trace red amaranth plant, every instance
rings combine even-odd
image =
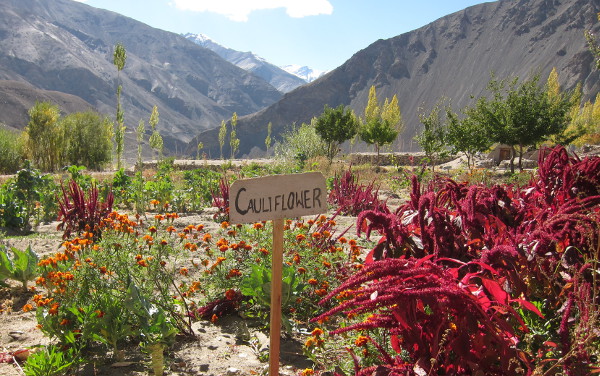
[[[227,177],[223,176],[219,181],[219,187],[218,191],[211,191],[213,206],[217,208],[218,212],[214,214],[214,219],[218,221],[229,221],[229,193],[230,183]]]
[[[453,364],[454,348],[433,348],[422,350],[425,340],[416,348],[406,342],[408,338],[434,338],[431,347],[439,338],[439,322],[447,324],[448,317],[469,318],[478,324],[461,323],[466,336],[474,336],[460,344],[468,348],[466,358],[473,362],[473,353],[482,352],[481,343],[495,337],[495,345],[504,348],[508,345],[497,338],[514,334],[511,350],[522,368],[543,373],[560,367],[568,375],[595,371],[592,359],[599,351],[590,351],[600,340],[599,332],[595,329],[585,340],[574,328],[588,328],[598,324],[598,304],[594,297],[600,295],[599,283],[590,284],[592,272],[582,266],[592,260],[597,266],[600,231],[600,157],[581,159],[569,156],[563,147],[540,152],[538,176],[527,185],[519,188],[509,185],[483,186],[456,182],[450,179],[435,179],[423,187],[414,176],[409,200],[393,213],[378,208],[360,213],[357,222],[358,234],[365,232],[367,237],[375,230],[383,236],[366,260],[384,271],[393,266],[402,270],[395,259],[410,265],[428,260],[435,266],[409,279],[390,273],[377,274],[376,270],[367,268],[372,274],[358,273],[365,279],[353,287],[368,283],[359,297],[352,299],[326,314],[344,311],[366,312],[375,308],[385,319],[368,323],[362,322],[334,332],[375,327],[403,332],[402,350],[409,352],[412,363],[406,368],[398,368],[398,357],[382,353],[381,364],[387,371],[371,369],[358,374],[414,374],[416,368],[427,369],[420,359],[443,359],[444,364]],[[431,316],[416,317],[418,300],[431,309]],[[525,319],[543,333],[543,341],[539,334],[525,336]],[[440,370],[446,374],[471,374],[463,363],[459,368]],[[484,374],[505,374],[508,370],[502,362],[500,368]],[[413,318],[410,329],[399,319]],[[466,298],[475,299],[480,311],[472,310],[473,303]],[[416,334],[405,334],[416,326],[420,329]],[[593,307],[586,311],[583,302],[591,302]],[[428,285],[434,274],[438,276],[434,285]],[[459,268],[453,267],[457,261],[465,264]],[[476,364],[486,364],[486,359],[479,359]],[[535,314],[541,311],[545,313],[545,318]],[[400,342],[390,344],[396,350]],[[436,351],[445,352],[439,358]],[[551,343],[557,348],[548,350]]]
[[[70,180],[68,185],[61,184],[62,194],[62,198],[58,196],[58,202],[59,208],[57,220],[60,222],[56,229],[63,230],[63,239],[69,238],[73,232],[80,234],[85,231],[91,232],[96,239],[100,237],[101,231],[100,224],[103,219],[107,218],[112,211],[114,197],[111,190],[103,202],[99,200],[97,187],[94,185],[88,190],[87,196],[75,180]]]
[[[335,308],[317,317],[315,321],[321,320],[336,313],[342,312],[348,316],[369,314],[363,321],[334,330],[330,334],[377,329],[389,330],[391,348],[398,354],[391,355],[371,337],[370,341],[379,349],[383,367],[371,367],[358,371],[356,375],[375,375],[463,374],[476,374],[497,375],[516,374],[531,368],[529,357],[516,347],[519,332],[507,322],[513,320],[520,323],[520,332],[528,330],[514,308],[512,302],[541,315],[533,305],[521,299],[510,299],[500,286],[500,282],[493,279],[496,272],[492,268],[465,264],[458,267],[445,268],[425,258],[424,259],[387,259],[370,264],[328,295],[322,303],[342,292],[352,297]],[[409,360],[400,356],[402,349],[409,353]],[[480,270],[468,273],[464,272],[475,267]]]
[[[352,172],[352,165],[343,174],[339,175],[336,173],[333,180],[333,185],[328,196],[328,203],[338,208],[341,214],[354,216],[365,210],[374,208],[384,210],[386,206],[385,203],[380,201],[378,197],[379,189],[375,187],[373,180],[369,184],[365,185],[359,183],[359,174]]]

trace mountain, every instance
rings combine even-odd
[[[0,80],[0,113],[2,117],[9,119],[14,119],[10,123],[4,122],[8,126],[15,129],[22,129],[29,121],[28,111],[37,101],[42,102],[46,101],[51,102],[59,106],[65,113],[80,112],[93,110],[93,106],[79,97],[61,92],[38,89],[26,82],[22,82],[5,80]]]
[[[227,48],[217,43],[206,36],[201,34],[186,33],[184,37],[203,47],[210,49],[226,60],[233,64],[262,78],[283,93],[287,93],[309,81],[298,75],[280,68],[270,63],[251,52],[242,52]]]
[[[367,103],[369,87],[375,85],[379,100],[397,95],[406,127],[394,150],[415,151],[419,146],[411,140],[421,127],[418,119],[418,107],[429,109],[443,96],[450,98],[455,111],[473,102],[472,98],[487,94],[485,88],[493,71],[498,79],[514,76],[525,78],[538,71],[544,80],[555,66],[563,89],[571,89],[581,82],[584,99],[594,97],[600,89],[600,72],[594,69],[594,60],[586,45],[584,30],[592,30],[600,34],[600,24],[597,19],[600,3],[596,0],[502,0],[476,5],[444,17],[416,30],[385,40],[379,40],[357,53],[342,65],[315,81],[288,93],[276,103],[256,113],[238,119],[237,134],[241,141],[239,154],[258,155],[263,154],[268,122],[272,123],[273,139],[293,123],[299,124],[321,114],[326,103],[333,108],[341,104],[352,107],[357,114],[362,114]],[[216,131],[207,131],[198,136],[209,155],[219,156]]]
[[[281,68],[289,73],[301,78],[305,81],[309,83],[323,76],[327,72],[321,71],[316,71],[311,68],[306,66],[294,65],[286,65]]]
[[[154,105],[158,105],[160,116],[158,128],[163,137],[166,151],[181,154],[182,149],[192,138],[203,130],[218,126],[223,119],[229,119],[234,112],[241,116],[253,113],[277,101],[283,95],[265,81],[226,61],[212,51],[201,47],[179,35],[157,29],[116,13],[95,8],[79,2],[68,0],[2,0],[0,10],[0,80],[15,81],[48,91],[57,91],[79,97],[102,113],[114,115],[116,107],[116,88],[118,83],[122,84],[122,101],[125,113],[126,137],[126,157],[135,155],[135,129],[140,119],[148,119]],[[127,59],[124,70],[118,74],[112,62],[113,47],[120,41],[126,49]],[[3,111],[0,115],[0,122],[19,129],[24,128],[23,112],[14,116]]]

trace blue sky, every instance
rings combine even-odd
[[[418,28],[446,15],[485,1],[482,0],[77,0],[92,6],[113,11],[132,18],[157,28],[177,33],[202,33],[224,46],[242,51],[251,51],[272,63],[280,66],[290,64],[306,65],[317,70],[331,70],[341,65],[355,53],[379,39],[386,39]]]

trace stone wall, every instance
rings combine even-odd
[[[422,153],[381,153],[379,156],[379,165],[383,166],[388,165],[408,166],[415,165],[423,165],[427,160],[425,154],[421,152]],[[377,153],[352,153],[347,156],[347,160],[354,165],[368,164],[375,165],[377,164]],[[446,163],[456,158],[455,156],[452,156],[435,162],[438,164]]]

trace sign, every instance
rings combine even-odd
[[[324,213],[327,209],[327,192],[324,176],[319,172],[310,173],[268,176],[259,178],[237,180],[231,186],[229,192],[229,214],[231,223],[249,223],[266,220],[273,220],[273,235],[270,322],[269,371],[269,376],[279,376],[280,335],[281,327],[281,300],[284,230],[284,219]]]
[[[327,211],[327,191],[324,177],[319,171],[310,173],[268,176],[258,178],[237,180],[231,185],[229,195],[229,206],[230,222],[235,223],[250,223],[260,221],[287,218],[292,218],[323,213]]]

